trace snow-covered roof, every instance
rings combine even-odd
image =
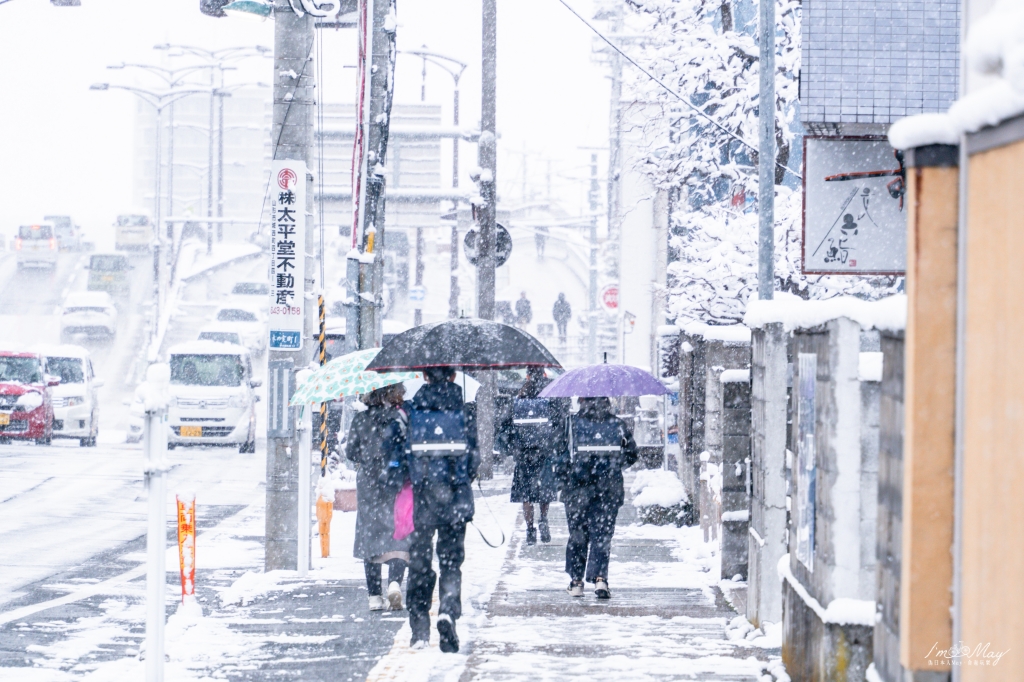
[[[890,143],[897,149],[907,149],[933,144],[958,144],[961,133],[973,133],[989,126],[995,126],[1024,112],[1024,6],[1019,0],[997,0],[991,10],[975,22],[970,29],[963,48],[971,80],[988,84],[965,95],[952,104],[946,113],[922,114],[901,119],[892,125],[889,132]]]
[[[905,329],[907,313],[907,297],[902,294],[875,301],[867,301],[847,296],[842,296],[825,300],[804,300],[792,294],[777,292],[773,300],[752,299],[748,304],[744,321],[750,328],[761,328],[770,323],[782,323],[786,331],[816,327],[838,318],[844,317],[859,323],[863,329],[875,329],[889,331],[899,331]]]
[[[113,306],[113,302],[109,293],[97,291],[79,291],[69,293],[64,300],[64,306],[69,307],[83,306],[86,307],[104,307]]]
[[[183,355],[187,354],[204,355],[248,355],[250,351],[246,348],[238,345],[203,340],[205,341],[192,341],[179,344],[172,347],[168,350],[168,355]]]
[[[683,325],[683,331],[689,336],[701,336],[707,340],[718,341],[733,344],[749,344],[751,339],[749,326],[739,325],[710,325],[697,321],[692,321]]]
[[[82,346],[70,344],[49,344],[36,347],[37,352],[41,355],[49,358],[60,357],[77,358],[84,359],[90,357],[90,352]]]
[[[750,383],[750,369],[729,369],[723,371],[720,375],[720,383]]]

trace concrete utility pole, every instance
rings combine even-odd
[[[495,310],[495,251],[496,229],[496,118],[497,0],[482,0],[482,45],[481,132],[478,144],[478,164],[481,170],[479,186],[483,204],[478,210],[479,233],[477,241],[479,255],[477,281],[477,317],[493,321]],[[492,372],[484,372],[481,377],[481,385],[477,395],[477,438],[481,456],[480,477],[489,480],[493,475],[493,459],[495,412],[495,379]]]
[[[597,364],[597,358],[598,276],[598,240],[597,213],[599,209],[598,198],[599,187],[598,176],[598,154],[591,153],[591,181],[589,193],[590,209],[591,213],[590,230],[589,294],[588,317],[588,347],[587,360],[588,364]]]
[[[273,159],[303,160],[307,168],[313,168],[314,68],[311,57],[314,38],[314,17],[308,13],[301,17],[286,6],[275,10],[275,27],[273,121],[271,137]],[[295,420],[292,412],[290,432],[267,432],[267,454],[265,570],[297,570],[299,565],[297,544],[298,530],[299,479],[296,460],[300,455],[299,439],[304,434],[307,439],[310,434],[294,428]],[[306,183],[306,203],[304,207],[306,268],[305,292],[313,292],[318,269],[309,254],[316,254],[318,242],[314,229],[312,175],[297,180]],[[267,355],[271,367],[292,365],[285,378],[305,366],[310,355],[308,349],[296,351],[269,350]],[[311,339],[317,322],[316,308],[306,299],[304,306],[304,339]],[[284,383],[285,389],[280,396],[268,396],[269,401],[290,400],[292,380]],[[274,388],[268,381],[268,393]]]
[[[758,123],[759,137],[758,167],[759,173],[759,198],[758,203],[759,221],[758,244],[758,295],[761,300],[773,299],[774,283],[774,200],[776,147],[775,142],[775,15],[774,0],[759,0],[759,46],[760,50],[759,117]]]
[[[362,180],[366,189],[361,208],[359,231],[361,256],[358,265],[358,285],[354,288],[358,293],[355,302],[359,309],[356,337],[357,348],[362,349],[380,346],[382,341],[384,252],[385,244],[385,178],[383,174],[386,158],[393,89],[393,78],[396,53],[394,21],[388,19],[394,14],[392,0],[361,0],[360,7],[366,7],[370,19],[366,76],[369,80],[369,97],[367,115],[361,124],[365,127],[366,143],[365,175]],[[350,264],[350,282],[353,268]]]

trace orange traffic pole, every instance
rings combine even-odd
[[[316,515],[317,515],[321,549],[321,554],[323,558],[329,557],[330,553],[330,530],[333,513],[333,500],[327,500],[322,495],[318,495],[316,506]]]
[[[188,494],[183,497],[180,493],[176,496],[177,508],[177,530],[180,572],[182,589],[182,604],[187,597],[194,597],[195,579],[195,494]]]

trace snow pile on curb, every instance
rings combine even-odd
[[[760,328],[772,323],[781,323],[786,331],[816,327],[841,317],[846,317],[860,324],[863,329],[875,329],[887,331],[899,331],[905,329],[907,313],[907,300],[904,294],[895,295],[876,301],[866,301],[848,296],[842,296],[825,300],[804,300],[794,295],[777,292],[774,300],[750,299],[744,319],[745,324],[752,328]]]
[[[688,498],[681,482],[674,472],[656,469],[638,471],[629,491],[634,495],[633,507],[645,507],[658,506],[668,508],[686,503]]]
[[[297,577],[297,573],[293,571],[276,570],[265,573],[250,571],[246,572],[227,588],[220,592],[220,600],[222,605],[238,604],[243,606],[252,603],[256,598],[274,590],[287,589],[280,584],[287,579]],[[300,585],[288,586],[294,588]]]
[[[780,579],[786,580],[802,599],[808,607],[812,609],[823,623],[831,623],[841,625],[858,625],[870,627],[874,627],[876,620],[876,603],[872,601],[847,598],[838,598],[829,603],[828,608],[823,608],[819,602],[807,592],[806,588],[794,577],[789,566],[790,556],[787,552],[780,560],[777,568]]]

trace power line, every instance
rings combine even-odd
[[[737,134],[729,130],[670,87],[634,60],[569,5],[566,0],[557,0],[583,23],[596,35],[627,61],[669,93],[720,130],[757,154],[758,149]],[[803,179],[800,174],[775,160],[775,165],[792,174],[799,179]]]

